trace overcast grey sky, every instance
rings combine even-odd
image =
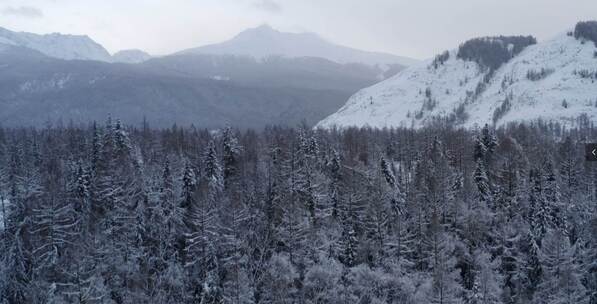
[[[266,23],[277,29],[296,32],[305,31],[316,32],[331,42],[366,50],[383,51],[416,58],[428,58],[443,50],[453,48],[466,39],[478,36],[504,34],[531,34],[542,40],[558,34],[570,28],[579,20],[597,19],[597,0],[0,0],[0,26],[14,30],[41,33],[57,32],[75,34],[86,34],[113,52],[123,49],[137,48],[159,55],[228,39],[244,29]]]

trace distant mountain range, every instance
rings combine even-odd
[[[245,30],[231,39],[221,43],[194,48],[178,52],[173,55],[189,54],[210,55],[231,55],[261,59],[274,56],[291,58],[310,57],[322,58],[341,64],[355,63],[373,66],[377,65],[386,67],[395,65],[408,66],[418,63],[418,60],[384,53],[368,52],[333,44],[312,33],[289,33],[277,31],[266,24],[258,27]],[[77,35],[66,35],[55,33],[42,35],[30,33],[12,31],[0,27],[0,44],[5,44],[24,47],[36,50],[50,57],[68,60],[91,60],[107,62],[115,62],[138,63],[148,60],[152,56],[141,50],[125,50],[117,52],[112,56],[104,47],[87,36]]]
[[[574,30],[538,44],[533,37],[488,37],[473,39],[464,43],[457,49],[443,53],[432,59],[404,70],[391,78],[364,89],[353,95],[341,109],[320,122],[317,126],[325,128],[354,126],[387,127],[421,127],[439,120],[463,127],[481,126],[485,124],[500,126],[514,122],[542,121],[559,123],[564,126],[577,126],[581,123],[597,123],[597,22],[580,22]]]
[[[6,45],[22,47],[35,50],[49,57],[67,60],[89,60],[106,62],[139,63],[151,59],[150,55],[140,50],[124,50],[116,53],[112,56],[104,47],[87,36],[77,35],[66,35],[55,33],[42,35],[23,32],[16,32],[0,27],[0,45]]]
[[[393,75],[403,68],[398,56],[394,62],[390,54],[368,62],[376,64],[338,62],[324,56],[302,56],[295,54],[281,54],[273,48],[271,53],[256,57],[246,53],[242,47],[235,52],[229,48],[230,53],[218,53],[187,51],[160,57],[151,57],[143,51],[135,50],[122,51],[111,56],[103,47],[87,37],[57,34],[41,35],[14,32],[2,29],[0,33],[0,120],[3,126],[36,125],[59,121],[80,123],[92,120],[104,120],[110,113],[128,123],[138,124],[145,118],[156,126],[169,126],[175,123],[210,128],[231,124],[241,127],[259,128],[269,124],[295,125],[304,121],[311,125],[337,110],[350,95],[363,88]],[[281,37],[287,37],[291,46],[301,34],[284,34],[269,28],[260,27],[243,32],[231,41],[241,37],[249,44],[252,36],[256,41],[252,44],[268,43],[264,33],[277,43],[285,43]],[[305,34],[311,38],[315,34]],[[326,43],[319,39],[321,45]]]

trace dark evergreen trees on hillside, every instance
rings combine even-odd
[[[474,61],[482,67],[487,69],[491,72],[495,71],[502,65],[521,52],[526,47],[537,43],[536,39],[531,36],[500,36],[496,37],[487,37],[471,39],[462,44],[458,50],[457,57],[464,60]]]
[[[574,34],[575,38],[580,39],[585,39],[591,41],[597,46],[597,21],[584,21],[586,22],[581,22],[577,23],[575,27]]]

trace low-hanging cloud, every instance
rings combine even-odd
[[[39,9],[35,7],[27,6],[20,6],[18,7],[6,7],[1,10],[2,15],[9,16],[16,16],[30,18],[39,18],[43,17],[43,12]]]
[[[253,2],[252,6],[260,10],[262,10],[271,13],[278,13],[282,11],[282,8],[280,4],[272,0],[261,0]]]

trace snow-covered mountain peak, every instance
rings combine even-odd
[[[29,48],[40,52],[48,56],[61,59],[72,60],[90,60],[105,61],[109,62],[111,58],[110,54],[99,44],[94,41],[86,35],[67,35],[56,33],[46,34],[42,35],[24,32],[15,32],[4,28],[0,28],[0,43]]]
[[[123,50],[116,53],[112,56],[112,62],[127,63],[141,63],[148,60],[152,58],[153,57],[149,54],[141,50],[135,49],[132,49],[128,50]]]
[[[502,44],[503,41],[512,42],[509,37],[498,43],[513,53],[510,58],[503,50],[486,45],[474,45],[466,57],[463,48],[468,42],[458,49],[443,53],[434,59],[406,69],[389,79],[360,91],[351,97],[341,109],[319,123],[317,127],[348,126],[394,127],[421,127],[439,119],[465,127],[488,124],[499,126],[512,122],[541,120],[558,122],[569,126],[578,124],[577,117],[583,116],[591,121],[597,121],[597,48],[593,43],[564,34],[535,45],[522,37],[514,39],[522,44]],[[486,38],[471,41],[497,41]],[[478,50],[481,57],[475,57]]]
[[[315,33],[309,32],[295,33],[283,32],[275,29],[266,23],[262,25],[254,28],[250,28],[239,33],[232,39],[237,40],[265,40],[262,42],[267,42],[273,40],[290,39],[305,39],[304,43],[309,41],[314,42],[325,43],[325,40]]]
[[[186,54],[232,55],[253,57],[259,59],[275,56],[292,57],[320,57],[339,63],[358,63],[370,65],[382,65],[397,64],[408,66],[419,62],[414,59],[388,54],[362,51],[333,44],[313,33],[291,33],[278,31],[266,24],[258,27],[246,30],[238,34],[230,40],[220,43],[182,51],[181,53]]]

